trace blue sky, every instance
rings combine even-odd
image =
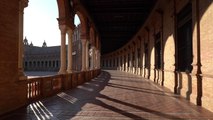
[[[26,36],[28,40],[29,44],[32,40],[33,45],[36,46],[42,46],[43,41],[45,40],[47,44],[47,46],[53,46],[60,45],[60,30],[59,30],[57,18],[58,18],[58,8],[56,0],[29,0],[28,7],[25,8],[24,13],[24,37]],[[79,19],[75,19],[75,23],[79,23]]]

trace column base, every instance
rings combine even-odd
[[[66,74],[68,72],[65,70],[59,70],[58,74]]]
[[[73,73],[73,71],[69,69],[68,68],[67,73]]]
[[[85,69],[81,69],[82,72],[87,71],[86,68]]]
[[[18,77],[19,75],[19,80],[26,80],[27,79],[27,75],[26,77],[22,69],[20,71],[19,69]]]

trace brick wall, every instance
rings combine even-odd
[[[19,23],[18,4],[19,0],[7,1],[9,0],[1,0],[0,3],[0,43],[0,77],[0,115],[4,113],[15,109],[25,104],[26,102],[26,87],[24,83],[19,81],[18,80],[18,40],[19,26],[18,21]]]
[[[213,111],[213,93],[212,95],[213,88],[213,21],[212,23],[213,15],[213,5],[212,1],[208,0],[200,0],[200,30],[201,48],[201,61],[202,67],[201,67],[203,79],[203,95],[202,99],[203,103],[203,106]]]
[[[181,72],[175,71],[175,56],[176,52],[175,47],[176,43],[175,38],[175,16],[174,12],[176,7],[176,13],[177,15],[190,0],[176,0],[175,6],[174,3],[175,0],[161,0],[155,7],[155,9],[150,15],[146,23],[130,42],[120,49],[110,54],[114,54],[124,49],[128,48],[129,44],[131,46],[132,41],[138,41],[138,36],[142,37],[142,41],[149,43],[149,62],[150,68],[145,70],[143,65],[143,67],[141,76],[147,78],[149,77],[152,81],[157,83],[161,86],[162,82],[164,86],[168,88],[175,93],[180,95],[188,100],[193,103],[199,105],[197,99],[201,94],[201,105],[209,110],[213,111],[213,93],[212,95],[213,87],[213,40],[213,21],[212,23],[213,15],[213,4],[211,0],[196,0],[191,0],[192,6],[192,38],[193,64],[192,62],[193,69],[191,73]],[[155,58],[154,35],[158,32],[162,32],[163,51],[163,55],[164,67],[163,71],[155,69]],[[156,12],[160,9],[163,11],[163,23],[161,23],[161,18],[160,14]],[[141,54],[143,59],[142,63],[144,64],[144,54]],[[150,77],[146,75],[150,70]],[[201,67],[199,67],[199,57],[200,59]],[[141,48],[144,48],[144,44],[141,44]],[[200,5],[195,4],[198,1]],[[201,73],[199,72],[199,68],[201,68]],[[148,28],[149,32],[146,32]],[[199,26],[199,21],[200,23],[200,29]]]

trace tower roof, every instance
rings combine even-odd
[[[24,45],[29,45],[28,41],[25,35],[24,41],[23,39]]]
[[[45,39],[42,46],[43,47],[47,47],[47,45],[45,41]]]

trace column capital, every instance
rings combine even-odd
[[[63,32],[65,34],[67,31],[67,26],[65,25],[59,25],[59,28],[62,34]]]
[[[73,32],[74,30],[70,28],[67,28],[67,32],[70,37],[74,36],[73,35]],[[71,39],[70,38],[70,40],[71,40]]]
[[[26,0],[20,0],[19,3],[19,10],[22,11],[23,11],[24,8],[28,6],[28,2],[30,1]]]
[[[74,21],[74,17],[70,16],[68,17],[61,17],[57,18],[59,26],[61,25],[65,25],[70,28],[73,29],[75,29]]]
[[[80,38],[83,39],[89,39],[89,35],[86,33],[81,33]]]
[[[81,42],[83,46],[85,46],[87,41],[85,40],[87,39],[81,39]]]

